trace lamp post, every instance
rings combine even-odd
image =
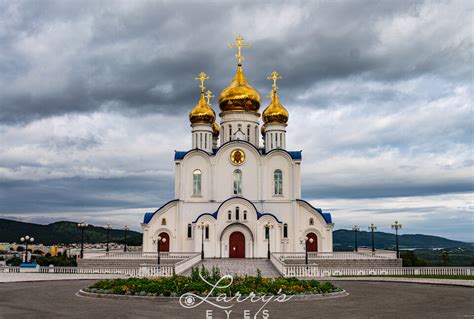
[[[372,236],[371,235],[372,239],[372,252],[375,253],[375,245],[374,236],[374,232],[377,228],[375,224],[371,223],[368,227],[368,228],[371,232]]]
[[[30,235],[26,235],[26,236],[20,238],[20,241],[25,244],[25,253],[24,262],[27,263],[28,261],[28,244],[29,242],[33,243],[34,242],[34,238],[29,236]]]
[[[308,242],[311,243],[315,242],[314,241],[313,238],[311,238],[305,237],[305,264],[308,265]]]
[[[108,223],[105,227],[107,231],[106,242],[106,251],[108,254],[109,250],[109,235],[110,231],[112,228],[113,227],[109,224]]]
[[[266,230],[268,233],[267,241],[268,239],[267,246],[267,259],[270,260],[270,254],[271,256],[270,247],[270,229],[274,226],[269,222],[268,222],[265,224]]]
[[[206,226],[204,222],[200,222],[202,223],[197,227],[201,229],[201,259],[204,260],[204,232],[205,226]]]
[[[160,265],[160,246],[161,242],[166,243],[166,238],[159,236],[158,235],[157,242],[157,251],[158,255],[157,260],[157,264]]]
[[[128,226],[124,226],[124,252],[127,252],[127,233],[129,229],[129,227]]]
[[[400,256],[399,245],[398,230],[402,228],[402,225],[396,221],[391,225],[392,229],[395,229],[396,233],[396,245],[397,257],[399,260]]]
[[[353,232],[354,230],[355,240],[354,251],[357,252],[358,252],[358,239],[357,234],[359,231],[360,230],[359,226],[355,225],[352,228]]]
[[[82,230],[81,231],[81,245],[80,256],[81,260],[83,258],[84,244],[84,231],[88,226],[88,224],[83,221],[81,221],[81,222],[77,224],[78,229]]]

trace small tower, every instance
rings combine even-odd
[[[242,63],[245,60],[241,53],[241,48],[250,46],[248,43],[243,43],[243,37],[238,36],[235,43],[229,45],[237,48],[237,70],[234,78],[228,87],[221,92],[219,99],[219,105],[221,112],[219,115],[221,119],[220,141],[221,145],[232,140],[241,140],[246,141],[258,147],[260,137],[258,132],[259,126],[259,119],[260,115],[258,111],[260,107],[260,97],[258,93],[248,82],[243,72]]]
[[[201,82],[200,86],[201,90],[200,98],[194,109],[189,114],[192,130],[192,145],[193,149],[200,149],[210,153],[212,152],[213,144],[213,125],[215,122],[216,117],[214,112],[205,98],[204,89],[205,91],[204,81],[209,79],[207,75],[202,71],[196,79]]]
[[[267,108],[263,112],[262,116],[264,124],[262,127],[262,133],[264,140],[265,152],[268,152],[274,149],[286,149],[286,128],[289,116],[288,111],[280,104],[277,92],[278,88],[276,84],[277,80],[283,78],[274,70],[271,75],[266,79],[273,80],[272,91],[270,95],[271,101]]]

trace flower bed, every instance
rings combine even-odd
[[[213,289],[212,285],[219,283],[219,286],[227,286],[230,282],[229,278],[222,279],[220,272],[217,268],[213,268],[210,272],[204,268],[199,269],[193,269],[190,276],[181,276],[175,275],[171,277],[149,278],[136,278],[104,280],[98,282],[88,288],[84,289],[84,291],[93,293],[127,295],[176,297],[188,292],[203,296],[217,296],[223,294],[229,296],[233,296],[237,293],[243,295],[247,295],[253,292],[257,295],[269,295],[284,294],[288,295],[307,294],[322,294],[342,291],[329,282],[322,283],[315,280],[302,280],[295,278],[262,278],[259,271],[256,277],[250,276],[235,276],[231,285],[226,288],[219,288]],[[205,279],[208,283],[205,282],[201,277]]]

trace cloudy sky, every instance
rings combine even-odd
[[[44,223],[59,220],[84,220],[96,224],[113,223],[117,228],[127,224],[137,229],[144,213],[173,198],[173,150],[185,150],[191,147],[190,129],[187,114],[197,102],[199,89],[194,78],[201,70],[209,73],[208,87],[217,95],[230,81],[235,71],[234,50],[227,45],[240,33],[252,46],[245,50],[244,70],[251,84],[265,97],[271,86],[266,77],[275,69],[284,76],[279,85],[281,102],[291,112],[286,143],[290,149],[303,150],[303,196],[315,205],[331,212],[338,229],[375,222],[381,231],[389,231],[389,225],[396,219],[403,223],[405,233],[426,233],[473,242],[474,174],[473,141],[473,6],[467,1],[408,1],[238,2],[82,1],[0,1],[0,217]]]

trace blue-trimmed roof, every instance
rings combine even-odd
[[[293,160],[302,160],[302,151],[288,151],[288,152]]]
[[[146,212],[144,216],[144,220],[143,222],[144,224],[148,224],[155,214],[161,209],[167,205],[173,202],[178,201],[178,199],[173,199],[164,204],[154,212]]]
[[[313,206],[308,202],[302,199],[297,199],[297,201],[300,201],[306,204],[319,213],[328,224],[332,224],[332,218],[330,213],[323,213],[322,209],[321,208],[317,208]]]
[[[174,161],[175,160],[182,160],[188,152],[189,151],[175,151]]]

